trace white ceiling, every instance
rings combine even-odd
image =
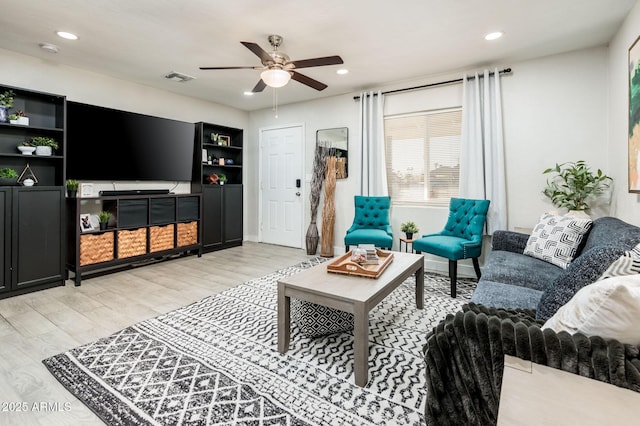
[[[251,97],[244,96],[259,80],[259,70],[203,71],[199,66],[260,66],[260,60],[239,41],[257,42],[265,50],[271,50],[267,40],[269,33],[284,36],[284,44],[279,48],[294,60],[333,55],[341,56],[350,72],[343,77],[335,73],[339,65],[304,69],[301,73],[327,84],[328,88],[320,92],[293,81],[277,92],[280,105],[378,87],[393,82],[412,80],[449,71],[479,69],[486,64],[503,64],[578,49],[607,44],[637,0],[349,0],[30,0],[26,1],[0,0],[0,48],[230,106],[248,111],[270,107],[272,103],[272,88]],[[171,70],[197,77],[192,81],[180,84],[162,77]],[[80,37],[75,41],[64,40],[55,35],[56,30],[71,31]],[[505,32],[504,38],[491,42],[482,39],[486,33],[497,30]],[[59,46],[59,53],[53,54],[40,49],[38,44],[44,42]]]

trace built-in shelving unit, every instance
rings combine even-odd
[[[28,167],[37,179],[37,183],[30,187],[18,185],[0,186],[0,234],[2,242],[0,249],[0,261],[2,268],[0,275],[0,298],[7,297],[64,284],[64,215],[65,147],[66,138],[65,130],[66,96],[29,90],[0,84],[0,93],[10,90],[14,92],[14,103],[8,113],[23,111],[29,119],[28,125],[0,122],[0,168],[11,168],[19,175]],[[52,156],[22,155],[16,147],[35,136],[51,137],[60,145]]]
[[[67,268],[75,274],[75,284],[80,286],[82,275],[118,268],[127,267],[137,263],[163,259],[172,256],[193,252],[202,253],[201,232],[202,203],[200,194],[168,194],[162,195],[108,196],[93,198],[67,199],[69,213],[67,230],[68,240]],[[110,211],[112,215],[105,229],[100,229],[97,223],[97,214],[101,211]],[[88,217],[89,226],[85,225]]]
[[[243,240],[243,130],[201,122],[196,124],[196,134],[194,168],[192,183],[192,193],[202,193],[203,198],[202,243],[203,249],[207,251],[241,245]],[[213,173],[219,177],[222,173],[228,178],[222,186],[216,178],[212,178]]]

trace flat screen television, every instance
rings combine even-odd
[[[67,146],[66,150],[67,166],[67,178],[71,179],[95,181],[191,181],[194,152],[195,124],[69,101],[67,101]]]

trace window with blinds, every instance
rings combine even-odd
[[[388,186],[393,204],[423,205],[427,204],[448,205],[450,198],[458,196],[462,109],[449,109],[416,114],[389,117],[385,117],[385,142]]]

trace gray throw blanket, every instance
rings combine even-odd
[[[427,396],[425,416],[428,425],[495,425],[497,421],[505,354],[514,356],[635,391],[640,393],[640,348],[599,337],[586,337],[580,334],[572,335],[565,332],[556,333],[549,329],[542,330],[543,321],[535,319],[535,311],[496,309],[470,303],[462,306],[462,311],[449,315],[427,335],[427,342],[424,347],[427,385]]]

